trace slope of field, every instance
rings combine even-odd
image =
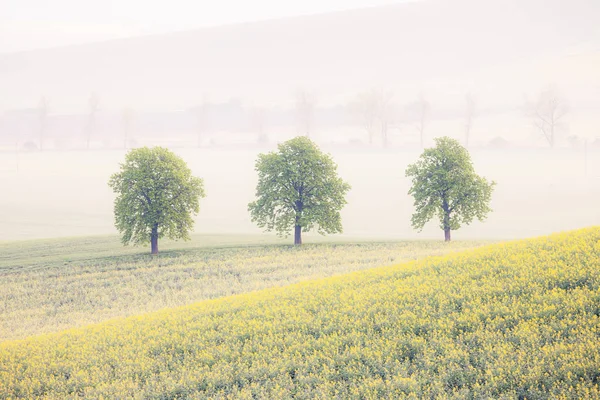
[[[170,307],[186,305],[202,300],[290,284],[296,282],[405,261],[479,246],[486,242],[457,242],[450,245],[437,241],[344,244],[339,237],[337,243],[332,243],[330,238],[309,237],[310,242],[330,242],[309,244],[299,248],[279,245],[282,241],[273,236],[244,235],[197,235],[188,243],[165,241],[162,245],[163,250],[158,258],[151,257],[146,249],[122,247],[116,236],[29,241],[0,244],[0,340],[21,339],[31,335],[52,332],[107,320],[111,318],[129,316]]]
[[[0,397],[91,398],[383,398],[600,398],[600,227],[488,247],[482,249],[277,288],[203,302],[189,306],[13,342],[0,343]]]

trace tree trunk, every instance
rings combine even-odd
[[[443,226],[445,235],[445,241],[447,242],[451,241],[451,233],[450,216],[451,210],[450,210],[448,201],[445,197],[442,201],[442,208],[444,212]]]
[[[156,225],[152,228],[151,239],[151,254],[153,255],[157,255],[158,253],[158,226]]]
[[[296,225],[295,228],[295,235],[294,244],[297,245],[301,245],[302,243],[301,231],[301,227],[300,225]]]
[[[381,132],[383,144],[384,147],[388,147],[388,127],[387,122],[382,122],[382,130]]]

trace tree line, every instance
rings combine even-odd
[[[391,90],[371,89],[357,94],[350,102],[343,107],[367,137],[368,143],[372,145],[377,138],[385,147],[390,144],[391,131],[400,129],[400,125],[410,128],[407,133],[412,131],[418,138],[421,148],[424,148],[429,125],[431,121],[433,107],[424,94],[420,94],[415,100],[401,107],[394,101],[394,94]],[[530,120],[532,127],[547,143],[550,147],[555,147],[559,133],[565,129],[569,108],[567,100],[556,88],[550,86],[540,92],[534,101],[526,101],[522,108],[525,117]],[[293,110],[297,135],[314,136],[318,107],[318,100],[316,94],[300,88],[295,94]],[[477,117],[485,110],[480,110],[474,94],[467,92],[460,110],[464,124],[462,144],[468,148],[471,142]],[[214,104],[210,102],[207,96],[203,96],[202,103],[188,110],[193,116],[197,138],[197,146],[201,146],[210,128]],[[89,97],[82,129],[86,149],[91,147],[92,138],[98,131],[97,122],[101,104],[100,97],[95,91]],[[249,129],[255,133],[257,142],[262,143],[268,141],[267,128],[269,117],[269,109],[263,106],[254,106],[249,109]],[[42,96],[36,109],[38,124],[36,134],[40,150],[44,150],[44,143],[47,133],[51,107],[49,97]],[[126,107],[119,111],[118,117],[123,143],[123,148],[127,149],[132,138],[132,128],[137,115],[132,107]],[[574,135],[569,140],[577,140]]]
[[[259,227],[285,237],[293,232],[295,245],[302,245],[302,233],[315,229],[322,235],[343,232],[340,210],[347,204],[346,195],[352,187],[337,174],[337,165],[329,154],[323,153],[315,143],[305,136],[299,136],[278,145],[277,151],[259,155],[255,165],[258,176],[255,200],[247,205],[251,219]],[[114,206],[115,226],[120,233],[123,245],[151,243],[151,254],[158,254],[158,240],[163,237],[188,240],[194,224],[193,216],[199,213],[199,200],[205,196],[203,180],[194,176],[184,160],[166,148],[158,147],[133,149],[127,154],[119,172],[111,176],[108,184],[116,194]],[[489,205],[495,184],[476,174],[468,150],[455,139],[443,137],[435,139],[435,146],[424,150],[417,161],[406,168],[406,176],[413,180],[409,193],[413,196],[415,209],[411,222],[415,229],[422,230],[426,223],[434,218],[438,219],[446,241],[451,241],[451,232],[476,219],[483,221],[491,210]]]

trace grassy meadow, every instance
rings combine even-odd
[[[480,246],[486,242],[454,242],[450,244],[430,241],[402,242],[366,242],[359,244],[329,241],[321,237],[310,237],[311,244],[298,248],[282,244],[283,240],[274,236],[246,235],[195,235],[190,242],[161,242],[162,251],[158,259],[148,255],[148,249],[137,247],[123,247],[115,236],[11,242],[0,244],[0,342],[99,322],[118,317],[130,316],[164,308],[190,304],[202,300],[242,293],[389,264]]]
[[[243,260],[254,260],[263,268],[302,269],[303,263],[315,266],[340,258],[341,271],[349,271],[350,260],[372,260],[372,265],[395,262],[399,264],[235,295],[69,330],[0,343],[0,398],[136,398],[143,399],[266,398],[353,398],[376,399],[384,398],[549,399],[600,398],[600,227],[496,245],[403,263],[398,247],[387,254],[385,244],[320,247],[316,245],[300,249],[278,247],[235,250],[216,265],[232,270],[246,265]],[[311,256],[297,263],[304,251]],[[30,278],[24,277],[22,287],[28,287]]]

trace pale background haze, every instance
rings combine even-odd
[[[284,1],[152,1],[0,0],[0,240],[11,240],[115,233],[112,211],[114,196],[106,184],[129,148],[162,145],[182,156],[196,175],[205,179],[207,192],[194,230],[198,233],[261,233],[251,221],[246,205],[253,200],[257,177],[253,165],[259,153],[275,150],[278,143],[304,133],[298,124],[297,93],[303,89],[315,99],[310,138],[336,159],[341,176],[353,186],[342,214],[345,234],[354,237],[417,238],[444,238],[435,220],[421,234],[411,229],[412,200],[404,170],[422,152],[416,104],[429,103],[422,144],[431,147],[436,137],[450,136],[466,144],[467,93],[476,102],[468,146],[479,173],[498,182],[487,222],[477,222],[453,234],[454,239],[513,239],[600,224],[600,0],[546,0]],[[531,109],[547,88],[553,88],[568,110],[557,126],[556,146],[552,149],[535,125]],[[384,142],[378,118],[372,144],[355,104],[360,95],[374,90],[392,96],[386,115],[389,131]],[[99,104],[92,120],[89,100],[96,94]]]
[[[262,0],[251,1],[229,0],[173,0],[169,1],[119,0],[1,0],[0,5],[0,52],[11,52],[105,40],[133,36],[164,33],[225,24],[239,23],[365,7],[396,3],[401,1],[377,0],[314,0],[292,1]]]

